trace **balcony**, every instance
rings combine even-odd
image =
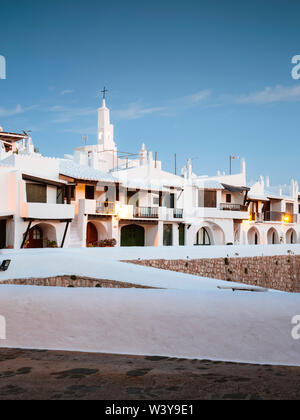
[[[157,218],[159,217],[159,213],[158,212],[159,208],[157,207],[135,207],[134,209],[133,216],[136,218]]]
[[[230,203],[221,203],[220,206],[220,210],[227,211],[240,211],[244,212],[248,210],[248,207],[246,205]]]
[[[183,218],[183,209],[173,209],[173,216],[175,219],[179,219]]]
[[[96,207],[96,212],[100,214],[107,215],[115,215],[116,213],[116,205],[114,202],[110,202],[106,201],[101,203],[97,202]]]
[[[20,209],[20,216],[24,218],[34,219],[55,220],[59,220],[74,219],[74,206],[69,204],[40,203],[23,203]]]
[[[261,213],[250,212],[249,215],[249,221],[251,222],[262,223],[264,220],[264,215],[265,214]]]
[[[287,223],[296,223],[297,221],[297,215],[281,212],[271,211],[269,212],[264,212],[264,221],[282,222]]]

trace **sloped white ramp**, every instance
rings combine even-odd
[[[300,314],[300,295],[284,293],[257,293],[249,292],[182,290],[103,289],[74,289],[10,286],[2,285],[0,296],[0,314],[6,317],[7,331],[7,340],[0,340],[0,346],[5,347],[70,350],[145,355],[157,355],[266,364],[293,365],[300,365],[300,340],[293,340],[291,333],[293,326],[291,321],[295,314]]]

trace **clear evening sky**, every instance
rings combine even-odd
[[[177,152],[178,166],[183,166],[189,157],[194,158],[194,169],[199,174],[214,175],[218,169],[228,171],[229,154],[234,154],[246,157],[249,181],[261,175],[270,175],[272,184],[287,183],[292,176],[300,181],[300,145],[299,140],[300,80],[293,80],[291,76],[293,55],[300,54],[300,0],[254,0],[250,1],[220,0],[203,1],[199,0],[109,0],[0,0],[0,55],[5,56],[7,63],[7,80],[0,80],[0,124],[8,131],[32,130],[33,141],[43,154],[54,156],[72,152],[73,147],[83,144],[81,137],[87,133],[89,143],[96,143],[97,114],[96,110],[100,103],[100,90],[105,86],[109,89],[107,101],[115,128],[115,139],[120,151],[135,152],[143,142],[162,160],[165,169],[173,170],[173,155]]]

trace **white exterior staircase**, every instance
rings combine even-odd
[[[69,248],[81,248],[82,246],[82,241],[80,237],[78,219],[78,217],[76,216],[70,225],[70,231]]]

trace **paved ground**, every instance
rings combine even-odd
[[[278,367],[228,363],[160,357],[141,357],[121,355],[77,353],[71,352],[19,350],[15,349],[0,349],[0,399],[24,400],[37,399],[108,399],[113,400],[192,399],[300,399],[300,367]]]

